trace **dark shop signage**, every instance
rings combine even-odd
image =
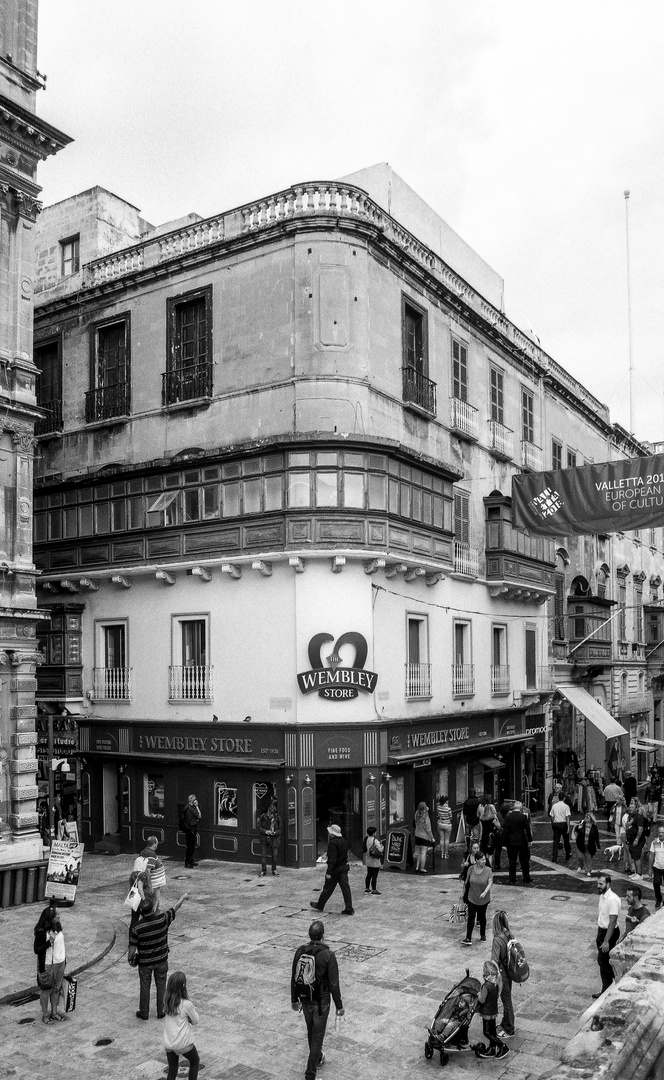
[[[317,691],[320,697],[330,700],[341,701],[348,700],[358,697],[359,691],[371,693],[375,690],[378,678],[377,673],[364,669],[368,651],[367,642],[363,635],[357,632],[348,632],[343,634],[335,641],[334,636],[327,633],[320,633],[313,636],[308,644],[308,656],[311,670],[297,674],[297,678],[301,693],[306,694]],[[354,657],[352,666],[342,663],[341,648],[351,645],[354,649]],[[321,656],[322,645],[334,642],[332,651],[325,659],[325,665]]]
[[[462,748],[470,742],[475,742],[484,739],[493,740],[495,736],[494,716],[484,717],[472,717],[460,719],[420,729],[398,730],[389,734],[389,752],[393,753],[401,751],[406,752],[418,750],[431,750],[432,755]]]
[[[178,757],[203,756],[230,756],[240,758],[244,756],[271,758],[280,756],[279,733],[255,731],[246,729],[225,731],[217,729],[213,735],[208,729],[178,729],[164,734],[164,725],[159,730],[139,729],[131,729],[131,748],[134,753],[144,754],[151,752],[161,754],[168,753]]]
[[[362,760],[363,734],[358,730],[353,730],[341,733],[327,734],[315,739],[315,764],[317,768],[339,768],[360,767]]]

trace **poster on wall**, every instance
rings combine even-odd
[[[609,533],[661,526],[664,507],[664,454],[572,468],[517,475],[512,478],[512,511],[514,527],[553,537],[591,533]]]
[[[72,840],[52,840],[46,878],[45,891],[45,897],[74,902],[77,888],[84,849],[84,845]]]

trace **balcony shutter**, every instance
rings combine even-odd
[[[469,544],[470,540],[469,495],[462,493],[454,492],[454,533],[455,537],[459,542]]]

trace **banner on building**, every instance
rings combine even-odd
[[[45,897],[52,897],[58,900],[65,900],[73,902],[75,899],[84,849],[84,845],[71,840],[52,840],[47,871],[45,890]]]
[[[516,475],[512,480],[512,520],[515,528],[555,537],[575,534],[623,532],[641,528],[654,528],[664,524],[664,454],[566,469]]]

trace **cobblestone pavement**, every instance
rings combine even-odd
[[[190,995],[202,1015],[196,1041],[204,1068],[202,1080],[287,1080],[304,1076],[306,1035],[302,1018],[290,1010],[289,981],[293,949],[305,941],[312,914],[309,904],[323,881],[320,869],[281,870],[278,877],[259,878],[258,867],[205,861],[191,871],[166,858],[167,885],[161,896],[168,905],[185,889],[191,893],[170,931],[170,969],[186,971]],[[490,956],[490,941],[463,949],[464,926],[449,921],[450,907],[460,894],[458,848],[449,861],[427,876],[390,871],[379,874],[380,897],[365,896],[362,867],[353,866],[350,877],[356,910],[354,918],[341,918],[342,899],[336,892],[323,916],[327,940],[338,956],[346,1018],[328,1027],[324,1080],[428,1078],[441,1072],[438,1057],[424,1060],[425,1031],[444,995],[466,972],[481,978],[482,961]],[[79,976],[77,1009],[64,1024],[41,1025],[38,1000],[0,1006],[3,1077],[52,1080],[61,1067],[69,1080],[136,1078],[163,1080],[167,1068],[161,1029],[153,1002],[149,1024],[137,1020],[138,976],[126,963],[128,909],[122,907],[132,860],[129,856],[85,855],[76,904],[62,913],[70,969],[90,964]],[[531,976],[526,985],[513,988],[518,1032],[505,1059],[479,1061],[471,1052],[452,1056],[446,1075],[472,1080],[479,1075],[532,1080],[559,1063],[562,1050],[599,985],[594,946],[597,909],[596,883],[561,864],[550,864],[550,828],[544,822],[535,828],[533,887],[508,887],[505,875],[497,875],[488,915],[504,907],[530,961]],[[0,999],[22,988],[35,987],[32,929],[41,907],[32,905],[0,912]],[[474,1019],[470,1041],[481,1039],[481,1022]],[[616,874],[616,889],[624,896],[625,877]],[[644,899],[652,908],[652,891],[645,881]],[[607,865],[604,856],[595,858],[597,870]],[[188,1075],[183,1058],[180,1077]]]

